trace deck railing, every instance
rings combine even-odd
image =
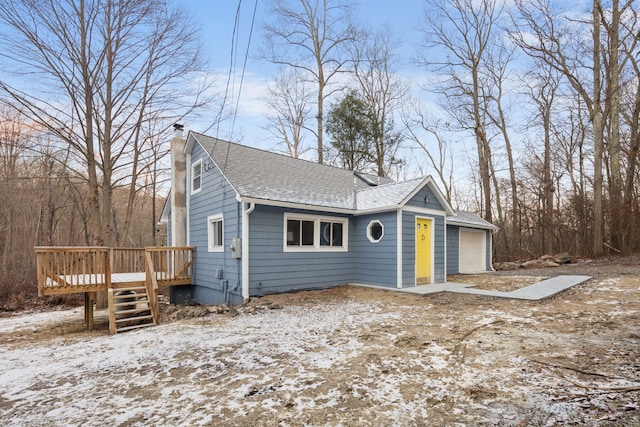
[[[145,271],[145,248],[110,248],[111,273],[122,273],[141,272]]]
[[[161,285],[174,285],[191,283],[194,260],[194,247],[148,247],[146,251],[147,256],[151,258],[152,265],[154,266],[154,275]]]
[[[50,294],[59,294],[77,292],[81,288],[83,292],[89,292],[99,290],[109,286],[109,282],[111,275],[109,258],[110,258],[109,248],[103,247],[35,247],[37,269],[38,291],[39,296]]]
[[[110,248],[106,247],[35,247],[37,269],[38,291],[40,296],[46,295],[105,290],[113,286],[112,275],[124,273],[143,273],[148,274],[147,263],[153,263],[153,275],[159,285],[173,285],[190,284],[194,260],[194,247]],[[139,282],[147,282],[142,276]]]
[[[156,278],[155,269],[152,257],[150,252],[146,252],[145,255],[146,275],[146,279],[145,283],[147,292],[149,296],[149,303],[154,323],[158,324],[159,320],[159,316],[158,297],[159,287],[158,282]]]

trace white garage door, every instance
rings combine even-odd
[[[459,240],[460,244],[459,248],[459,273],[470,274],[486,271],[486,233],[482,231],[468,231],[460,229]]]

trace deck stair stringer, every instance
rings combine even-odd
[[[151,298],[145,286],[127,286],[129,287],[108,288],[109,317],[109,326],[110,334],[156,325],[152,310],[152,303]]]

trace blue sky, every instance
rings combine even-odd
[[[272,65],[256,58],[256,50],[262,42],[262,26],[269,18],[267,12],[268,0],[258,0],[257,12],[246,71],[240,99],[238,116],[232,132],[230,123],[225,123],[219,128],[209,129],[206,133],[271,150],[277,142],[271,139],[271,134],[264,128],[267,122],[264,116],[267,111],[265,105],[258,99],[263,95],[267,85],[275,75],[276,68]],[[404,0],[393,2],[386,0],[367,0],[355,5],[355,19],[357,23],[372,30],[387,25],[401,42],[398,53],[402,62],[401,71],[406,77],[415,76],[422,72],[411,63],[411,57],[415,55],[421,36],[417,29],[423,16],[423,0]],[[225,87],[231,60],[232,34],[239,0],[175,0],[175,4],[194,15],[202,33],[203,42],[211,70],[218,76],[216,85],[221,91]],[[249,37],[255,0],[241,0],[240,5],[237,66],[241,69]],[[186,123],[186,128],[201,131],[207,121],[197,124]],[[236,96],[240,78],[236,78],[233,88]]]

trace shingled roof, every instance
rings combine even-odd
[[[349,170],[294,158],[229,142],[192,132],[190,136],[201,145],[225,176],[231,185],[241,197],[329,208],[352,210],[366,210],[398,205],[415,191],[423,186],[427,178],[418,179],[397,183],[390,179],[355,173]],[[373,187],[371,183],[380,183]]]
[[[497,230],[498,227],[480,217],[480,216],[474,213],[462,211],[458,211],[453,215],[447,216],[447,223],[457,225],[465,226],[469,226],[475,228],[481,228],[491,230]]]

